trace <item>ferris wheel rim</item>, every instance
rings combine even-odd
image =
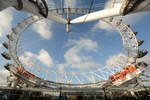
[[[11,50],[9,49],[9,52],[11,54],[11,57],[13,58],[14,61],[15,61],[15,63],[19,63],[18,65],[22,65],[22,64],[20,64],[21,62],[19,61],[19,59],[15,59],[15,57],[13,57]],[[37,20],[35,20],[35,22],[34,21],[29,25],[29,26],[27,26],[27,28],[24,29],[24,30],[31,26],[30,25],[32,25],[34,23],[42,19],[37,19]],[[11,40],[9,40],[9,47],[12,47],[10,45]],[[29,19],[31,18],[31,19],[35,17],[29,17]],[[60,73],[57,73],[54,71],[54,73],[56,73],[56,74],[60,74]],[[95,84],[95,83],[88,83],[92,85],[92,84]],[[23,34],[24,31],[23,30],[21,34]],[[136,49],[138,49],[138,46],[136,46]],[[104,22],[107,22],[107,21],[103,20]],[[58,84],[63,84],[63,83],[58,83]],[[18,37],[18,40],[20,37]],[[88,72],[88,73],[91,73],[91,72]],[[14,33],[12,32],[13,35]],[[137,39],[135,39],[136,41]],[[18,60],[17,62],[16,60]],[[103,69],[105,69],[105,67]],[[63,73],[66,74],[66,73]],[[54,82],[57,83],[57,82]],[[119,32],[121,34],[120,32]],[[16,45],[18,45],[16,44]],[[92,73],[94,73],[92,72]],[[112,26],[113,26],[113,25]],[[129,28],[130,29],[130,28]],[[132,34],[133,34],[133,33]],[[21,36],[21,35],[20,35]],[[135,37],[136,37],[136,36]],[[137,42],[136,42],[137,43]],[[137,44],[136,44],[137,45]],[[16,46],[17,47],[17,46]],[[19,61],[19,62],[18,62]],[[20,62],[20,63],[19,63]],[[102,69],[101,69],[102,70]],[[52,72],[53,72],[53,71]],[[62,74],[62,73],[61,73]],[[64,83],[65,84],[65,83]],[[73,85],[73,84],[72,85]],[[84,84],[83,84],[84,85]]]

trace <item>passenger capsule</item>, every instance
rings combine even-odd
[[[112,22],[114,18],[112,17],[108,19],[110,20],[108,21]]]
[[[135,35],[139,34],[137,33],[139,32],[134,32]]]
[[[7,50],[8,48],[8,43],[5,42],[1,44],[4,46]]]
[[[12,28],[12,32],[15,34],[17,34],[17,32],[16,28]]]
[[[141,50],[143,51],[139,51],[137,57],[137,58],[141,58],[147,55],[148,53],[148,51],[146,50]]]
[[[141,46],[144,42],[144,40],[138,40],[138,46]]]
[[[13,41],[13,37],[12,36],[8,34],[8,35],[5,36],[10,40]]]
[[[1,54],[5,59],[10,60],[11,60],[11,59],[8,53],[4,52],[5,53],[1,53]]]
[[[117,23],[116,21],[116,26],[118,26],[122,23],[122,19],[120,19]]]
[[[8,70],[10,70],[11,63],[10,65],[8,62],[5,66],[4,64],[4,68]]]
[[[126,25],[129,27],[130,29],[130,25]]]
[[[138,62],[137,66],[138,64],[138,66],[147,67],[149,65],[147,63],[142,61],[143,62]]]

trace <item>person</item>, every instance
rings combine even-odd
[[[126,75],[130,73],[130,72],[128,67],[125,68]]]
[[[132,72],[135,72],[136,68],[132,66],[131,67]]]
[[[121,79],[125,78],[126,74],[126,72],[124,71],[122,71],[120,77]]]
[[[109,78],[113,83],[115,81],[114,76],[110,76]]]

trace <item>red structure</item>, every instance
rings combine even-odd
[[[131,74],[136,71],[136,68],[134,66],[130,65],[129,65],[125,68],[124,69],[122,72],[118,72],[115,74],[109,77],[109,78],[112,82],[116,81],[120,79],[123,79],[127,76],[125,75]]]
[[[29,78],[35,76],[35,75],[26,70],[22,68],[20,68],[19,70],[19,74],[20,73],[27,78]]]

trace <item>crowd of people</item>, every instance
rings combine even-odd
[[[115,74],[109,77],[109,78],[112,82],[116,81],[120,79],[124,79],[126,76],[127,75],[132,73],[136,71],[136,67],[135,67],[131,65],[127,65],[129,66],[125,67],[123,71],[115,73]]]
[[[27,78],[31,78],[29,77],[35,76],[35,75],[26,70],[22,68],[20,68],[19,71],[19,73],[24,74],[22,75],[26,77]]]

